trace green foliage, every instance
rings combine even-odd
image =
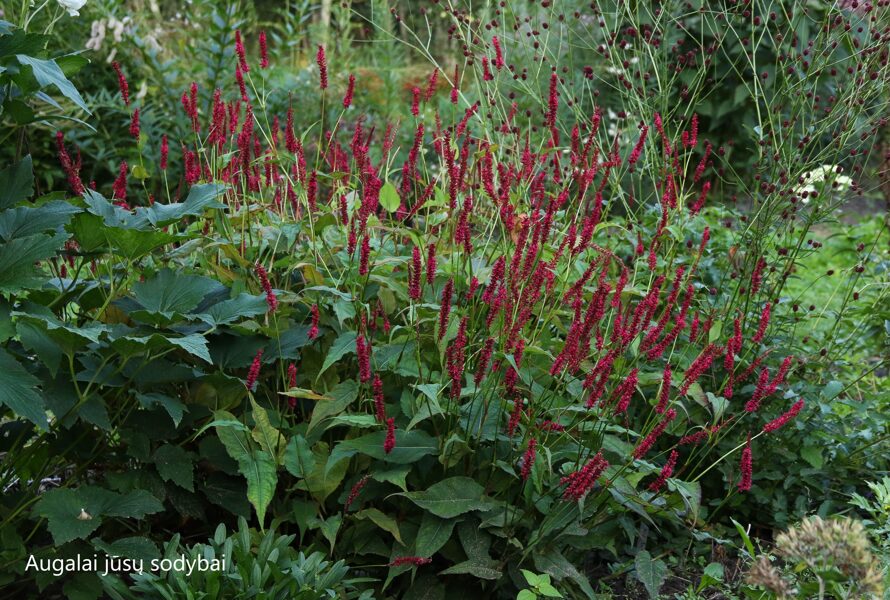
[[[284,38],[304,30],[313,6],[290,2],[275,25],[273,64],[264,69],[256,59],[255,14],[233,3],[197,2],[190,26],[171,22],[167,49],[153,49],[139,25],[122,30],[122,43],[94,54],[119,58],[132,85],[132,105],[123,105],[108,91],[118,84],[106,67],[47,50],[54,38],[0,23],[2,117],[39,139],[43,121],[90,106],[97,135],[72,128],[82,153],[65,167],[65,180],[97,178],[97,188],[66,195],[46,152],[13,157],[0,173],[0,583],[31,594],[127,598],[216,597],[596,597],[591,581],[624,573],[654,599],[665,591],[689,544],[730,544],[719,537],[735,524],[752,559],[756,542],[748,523],[770,528],[817,509],[828,514],[843,495],[862,491],[861,473],[886,468],[886,394],[880,396],[888,268],[878,248],[887,226],[876,219],[825,242],[830,259],[811,241],[851,192],[849,176],[868,163],[863,135],[880,127],[888,65],[867,33],[810,30],[809,19],[862,18],[840,7],[783,15],[779,27],[820,43],[812,69],[860,61],[879,76],[855,91],[838,85],[831,118],[806,119],[815,110],[803,99],[836,84],[771,67],[762,81],[754,68],[793,51],[768,34],[742,44],[750,16],[723,4],[698,12],[672,1],[654,11],[620,2],[599,6],[600,30],[527,8],[402,18],[379,1],[360,7],[377,27],[366,71],[348,36],[359,34],[348,2],[329,15],[342,38],[328,44],[330,87],[320,90],[317,46]],[[83,575],[59,579],[23,570],[27,555],[58,559],[96,551],[134,559],[227,558],[222,569],[102,577]],[[547,23],[547,39],[527,57],[519,45],[525,30],[500,40],[522,77],[495,65],[488,23],[493,17]],[[430,19],[457,19],[450,35],[477,59],[459,64],[459,82],[415,32]],[[457,90],[455,105],[427,81],[429,67],[400,71],[399,36],[439,68],[440,86]],[[719,563],[702,564],[694,595],[727,579]],[[67,77],[82,67],[97,79],[82,96]],[[352,108],[339,100],[353,69],[361,76]],[[702,107],[702,139],[690,142],[692,106]],[[141,135],[122,143],[137,107],[143,120]],[[161,133],[170,136],[170,167],[159,165]],[[248,44],[247,71],[234,49],[235,31]],[[142,25],[163,23],[167,7],[138,17]],[[638,123],[652,128],[633,162]],[[220,521],[211,543],[183,546],[180,539],[202,539]],[[844,270],[830,285],[812,271]],[[695,47],[682,69],[673,49]],[[802,415],[773,421],[803,399]],[[869,45],[861,56],[831,41]],[[857,507],[878,515],[871,501],[854,494]],[[109,23],[115,6],[89,7]],[[363,577],[346,581],[346,560]],[[713,69],[693,66],[713,52]],[[401,118],[398,133],[381,116]],[[730,129],[740,138],[718,148]],[[756,17],[774,7],[756,2]]]
[[[154,561],[163,568],[163,560],[173,561],[185,559],[186,568],[174,566],[166,571],[149,571],[133,576],[133,583],[128,585],[120,578],[112,576],[102,578],[102,588],[113,600],[188,598],[218,599],[256,597],[303,600],[321,600],[333,598],[370,600],[373,595],[357,592],[356,586],[362,579],[346,579],[348,568],[343,561],[330,562],[319,551],[306,555],[293,547],[295,536],[279,535],[271,530],[260,532],[250,529],[244,519],[239,519],[237,531],[228,534],[224,525],[219,525],[208,543],[183,547],[178,534],[165,545],[163,554]],[[204,560],[204,567],[199,566],[199,560]]]

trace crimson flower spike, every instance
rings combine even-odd
[[[324,46],[320,45],[319,44],[316,56],[317,65],[319,69],[320,81],[320,90],[326,90],[328,86],[328,76],[326,55]]]

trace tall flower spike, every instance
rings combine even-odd
[[[308,339],[313,340],[319,335],[319,329],[318,325],[320,316],[319,311],[317,304],[313,304],[310,309],[311,315],[311,322],[310,329],[308,333]]]
[[[265,69],[269,67],[268,53],[266,33],[263,29],[259,33],[259,45],[261,60],[261,64],[260,62],[261,69]]]
[[[138,141],[140,136],[140,113],[139,108],[135,108],[131,117],[131,121],[129,129],[130,134],[134,139]]]
[[[266,269],[258,262],[255,264],[255,272],[265,293],[267,303],[269,307],[269,312],[274,312],[277,310],[278,304],[277,298],[270,282]]]
[[[672,450],[668,460],[662,469],[658,477],[649,486],[649,490],[655,492],[656,492],[662,488],[668,478],[672,475],[679,455],[677,450]]]
[[[358,357],[360,380],[364,383],[371,379],[370,354],[370,346],[366,342],[364,335],[359,334],[356,339],[356,353]]]
[[[530,475],[536,458],[536,452],[537,440],[534,438],[530,438],[528,442],[527,448],[522,460],[521,477],[525,482]]]
[[[350,74],[349,76],[347,88],[343,101],[343,105],[344,109],[350,107],[352,103],[354,94],[355,84],[356,79],[354,74]]]
[[[804,400],[799,400],[784,414],[763,426],[763,431],[769,433],[777,430],[784,426],[792,419],[800,413],[804,406]]]
[[[379,376],[375,374],[373,384],[372,383],[375,407],[375,413],[377,421],[381,423],[386,423],[386,414],[383,390],[383,383]]]
[[[246,381],[246,386],[249,391],[253,391],[259,376],[261,365],[261,360],[263,353],[263,348],[259,348],[255,356],[249,369]]]
[[[115,60],[112,65],[118,77],[119,90],[123,101],[127,107],[130,103],[128,82],[122,71],[120,64]]]
[[[238,60],[238,65],[243,73],[249,72],[249,66],[246,60],[246,55],[240,30],[236,30],[235,35],[235,48]]]
[[[395,434],[394,419],[395,418],[391,417],[386,420],[386,426],[387,428],[384,443],[384,452],[387,454],[391,453],[395,447],[396,443]]]
[[[451,306],[451,300],[453,292],[453,288],[454,284],[453,279],[449,279],[444,286],[441,297],[439,316],[439,322],[438,339],[441,340],[444,336],[447,328]]]
[[[316,56],[316,60],[319,71],[320,81],[320,90],[326,90],[328,86],[328,76],[326,56],[324,46],[320,45],[319,44]]]

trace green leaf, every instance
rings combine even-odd
[[[815,446],[804,446],[801,450],[800,454],[813,468],[820,469],[823,465],[824,461],[821,449]]]
[[[213,183],[201,184],[192,186],[184,203],[177,203],[165,204],[155,203],[150,207],[146,208],[142,207],[135,210],[138,216],[144,214],[146,220],[156,227],[162,227],[176,222],[187,216],[199,216],[204,214],[206,210],[211,208],[216,209],[227,207],[216,199],[226,191],[227,186]]]
[[[749,555],[752,559],[755,555],[755,550],[752,542],[747,532],[743,526],[734,519],[730,518],[733,523],[742,540]]]
[[[381,430],[352,439],[341,441],[333,450],[331,456],[331,462],[335,464],[340,461],[358,454],[363,454],[379,460],[383,460],[395,464],[408,464],[413,463],[425,456],[435,454],[438,449],[438,441],[423,430],[416,430],[408,432],[397,430],[395,434],[396,442],[395,448],[387,455],[383,448],[386,432]]]
[[[0,401],[0,405],[5,405],[17,415],[30,421],[44,431],[48,431],[48,424],[45,412],[44,400],[36,390],[41,381],[29,373],[10,355],[4,349],[0,348]]]
[[[659,598],[659,592],[667,577],[668,569],[665,563],[659,559],[654,560],[648,551],[643,550],[638,552],[635,558],[635,571],[636,577],[645,587],[651,599],[655,599]]]
[[[335,544],[337,532],[338,532],[342,523],[342,515],[334,515],[321,522],[320,529],[323,535],[328,541],[331,547],[331,552],[333,552]]]
[[[252,448],[247,428],[230,414],[224,411],[216,411],[214,415],[215,419],[212,424],[216,429],[217,434],[231,457],[238,463],[238,470],[245,478],[247,482],[247,496],[256,511],[260,524],[264,523],[265,513],[272,498],[277,484],[277,476],[276,461],[268,452],[258,449]]]
[[[264,295],[253,295],[246,293],[241,293],[237,297],[217,303],[200,313],[191,315],[211,325],[217,326],[234,322],[240,318],[251,317],[264,314],[269,310]]]
[[[539,586],[538,591],[544,596],[548,597],[561,598],[563,597],[559,591],[551,584],[548,582],[544,582]]]
[[[321,423],[329,417],[337,415],[346,409],[349,405],[353,403],[358,396],[359,387],[357,382],[353,380],[347,380],[334,387],[329,394],[333,399],[329,401],[320,401],[315,405],[307,432],[311,432]]]
[[[335,341],[329,350],[326,356],[323,364],[316,376],[316,382],[327,369],[341,358],[348,353],[354,353],[357,336],[356,332],[348,331],[341,334]]]
[[[557,550],[552,549],[545,552],[533,554],[533,561],[536,568],[543,572],[552,576],[557,580],[570,579],[575,582],[588,598],[592,599],[597,597],[592,588],[586,576],[585,576]]]
[[[153,460],[160,476],[165,481],[170,481],[190,491],[194,491],[193,457],[191,453],[177,446],[170,444],[165,444],[157,449],[153,456]]]
[[[147,312],[152,315],[161,315],[168,320],[177,314],[186,314],[191,312],[196,308],[206,295],[219,288],[219,284],[213,280],[205,277],[181,274],[165,267],[156,276],[148,280],[134,284],[133,293],[135,301]]]
[[[285,442],[285,438],[277,429],[273,427],[269,419],[267,411],[259,405],[251,397],[252,415],[255,425],[252,435],[253,439],[271,456],[275,458],[277,463],[284,450]]]
[[[263,525],[267,508],[272,499],[277,483],[277,474],[275,461],[268,453],[255,448],[239,462],[239,470],[245,477],[247,481],[247,497],[256,510],[259,522]]]
[[[47,519],[47,525],[55,543],[59,545],[75,539],[84,538],[98,528],[104,517],[114,517],[143,519],[146,515],[163,511],[163,504],[145,490],[136,490],[127,494],[120,494],[102,488],[91,486],[86,486],[75,489],[67,488],[55,488],[43,494],[35,507],[36,514]]]
[[[292,437],[286,448],[284,458],[284,466],[290,473],[296,477],[303,478],[307,477],[307,474],[314,470],[316,466],[316,459],[307,441],[303,436],[298,434]]]
[[[27,155],[22,160],[7,167],[0,172],[0,211],[10,208],[30,197],[33,193],[33,176],[31,155]]]
[[[518,594],[516,600],[537,600],[537,596],[533,591],[526,589],[522,589]]]
[[[374,508],[357,511],[353,516],[357,519],[361,520],[366,519],[370,520],[382,529],[392,534],[397,542],[404,545],[398,525],[395,519],[387,515],[378,509]]]
[[[502,574],[498,562],[492,559],[476,558],[461,562],[447,569],[440,572],[440,575],[459,574],[470,574],[480,579],[491,580],[497,580],[501,578]]]
[[[16,57],[20,64],[24,66],[30,66],[34,76],[40,86],[43,87],[51,85],[55,86],[60,92],[88,114],[92,114],[87,107],[83,99],[75,87],[65,76],[58,64],[53,60],[43,60],[35,58],[19,53]]]
[[[396,187],[392,183],[388,182],[382,186],[379,195],[380,204],[390,213],[395,212],[399,208],[401,201]]]
[[[73,215],[82,210],[63,201],[53,201],[36,207],[22,206],[0,212],[0,238],[7,241],[32,235],[50,232],[61,234],[64,226],[70,221]]]
[[[155,406],[161,406],[168,414],[172,420],[175,426],[178,426],[185,411],[185,405],[178,399],[167,396],[157,393],[142,394],[137,392],[136,396],[139,401],[141,406],[149,409]]]
[[[434,484],[424,491],[401,493],[415,504],[437,516],[448,519],[476,510],[489,510],[492,506],[490,499],[484,496],[484,488],[474,480],[468,477],[459,476],[449,478]]]
[[[821,393],[821,394],[826,401],[830,401],[836,397],[844,390],[844,385],[841,381],[833,380],[826,384]]]
[[[68,235],[32,235],[24,237],[18,237],[7,242],[0,244],[0,292],[17,292],[21,290],[41,286],[49,278],[48,274],[44,274],[35,267],[35,263],[54,256],[63,245]]]
[[[429,512],[424,512],[418,532],[415,541],[415,555],[423,557],[431,557],[443,547],[451,537],[456,521],[455,519],[444,519],[436,516]]]

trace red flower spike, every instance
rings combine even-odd
[[[127,180],[128,166],[126,161],[122,161],[119,166],[119,173],[113,185],[113,195],[115,199],[122,202],[126,202],[127,192]]]
[[[387,429],[385,438],[384,443],[384,452],[387,454],[391,453],[395,447],[396,443],[395,435],[394,418],[391,417],[386,420],[386,425]]]
[[[289,388],[296,388],[297,368],[295,362],[288,365],[288,384]]]
[[[269,307],[269,312],[274,312],[277,310],[278,304],[277,298],[271,285],[266,269],[258,262],[255,264],[255,272],[265,293],[267,303]]]
[[[354,74],[350,74],[348,81],[347,89],[343,99],[343,105],[344,109],[349,108],[353,102],[353,98],[356,80]]]
[[[121,97],[125,105],[128,107],[130,103],[128,81],[122,71],[120,64],[116,60],[112,65],[118,77],[118,81]]]
[[[316,56],[316,62],[319,69],[320,83],[320,90],[326,90],[328,86],[328,76],[326,56],[324,46],[320,45],[319,44]]]
[[[357,498],[360,492],[366,484],[370,478],[370,475],[365,475],[356,482],[351,489],[346,501],[344,505],[343,512],[347,512],[349,508]]]
[[[664,370],[661,388],[659,392],[659,398],[657,406],[655,408],[656,413],[663,414],[667,406],[669,399],[672,376],[672,372],[670,364],[667,364]]]
[[[441,297],[439,315],[438,341],[444,337],[447,328],[451,306],[451,302],[454,284],[453,279],[449,279],[444,286]]]
[[[364,335],[359,334],[356,339],[356,353],[358,358],[359,366],[360,380],[364,383],[370,381],[371,377],[370,356],[370,345],[366,343]]]
[[[669,409],[662,420],[644,439],[635,449],[633,453],[634,458],[639,459],[643,458],[648,452],[673,419],[676,417],[676,411],[673,409]]]
[[[767,302],[762,311],[757,331],[752,339],[755,343],[759,343],[763,339],[770,320],[771,312],[771,303]]]
[[[140,113],[139,108],[135,108],[131,117],[131,121],[129,129],[130,135],[138,142],[140,134]]]
[[[259,32],[259,45],[261,60],[260,65],[261,69],[266,69],[269,65],[266,32],[263,30]]]
[[[414,556],[407,556],[403,557],[397,557],[386,566],[395,567],[410,565],[415,566],[421,566],[430,563],[433,559]]]
[[[560,484],[568,484],[563,493],[563,499],[569,501],[578,501],[586,495],[609,465],[608,461],[604,459],[600,451],[578,471],[571,474],[561,479]]]
[[[376,374],[372,385],[373,389],[375,408],[375,415],[378,422],[382,423],[386,423],[386,415],[382,380]]]
[[[786,413],[764,425],[763,431],[768,433],[776,431],[788,423],[792,419],[800,413],[804,406],[804,400],[798,400]]]
[[[649,490],[655,492],[659,491],[664,485],[666,481],[673,473],[679,455],[677,450],[672,450],[668,460],[662,469],[658,477],[648,487]]]
[[[249,369],[246,381],[246,386],[249,391],[253,391],[254,388],[258,379],[261,367],[261,360],[263,353],[263,348],[259,348]]]
[[[313,340],[318,336],[319,330],[318,326],[319,320],[319,310],[317,304],[313,304],[310,309],[311,315],[311,324],[310,329],[308,333],[308,339]]]
[[[537,441],[535,438],[530,438],[528,442],[527,449],[522,458],[521,477],[523,481],[527,481],[530,474],[535,461]]]
[[[236,30],[235,35],[235,48],[238,61],[238,66],[243,73],[249,72],[249,66],[246,60],[246,54],[242,39],[240,30]]]

